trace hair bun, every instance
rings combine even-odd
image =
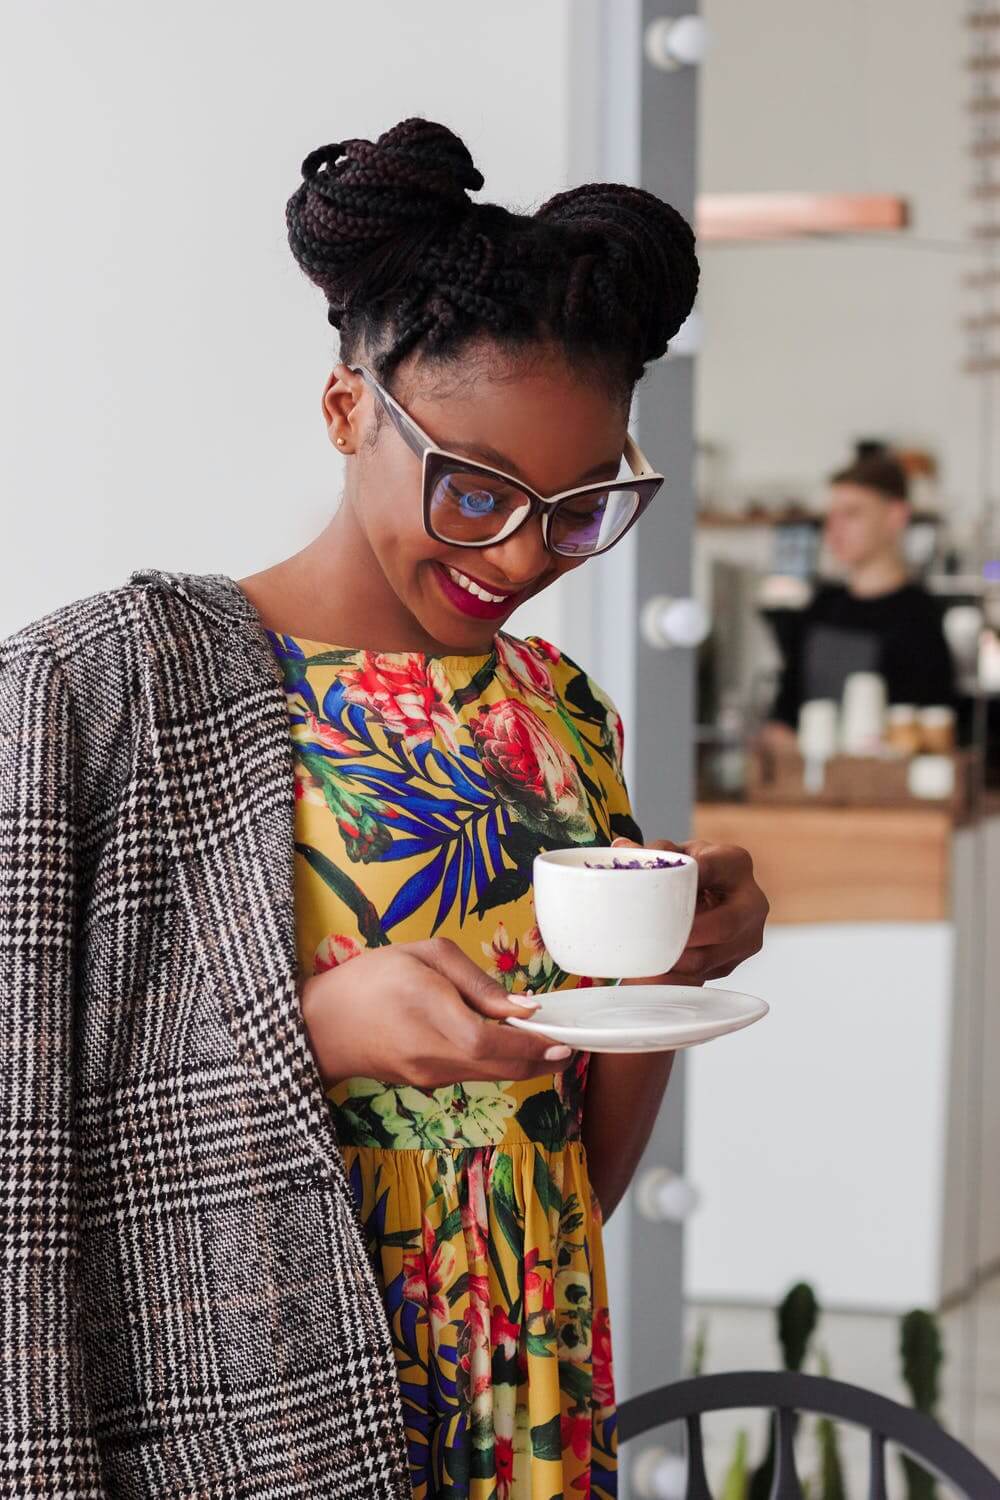
[[[290,247],[301,269],[327,294],[331,321],[338,325],[346,303],[366,272],[384,258],[394,243],[425,235],[464,216],[472,205],[467,192],[481,189],[484,181],[464,143],[444,125],[413,117],[394,126],[374,141],[355,139],[320,147],[309,154],[302,163],[302,182],[287,204],[286,217]]]
[[[538,210],[538,219],[564,227],[578,242],[579,259],[567,296],[566,317],[571,321],[603,315],[606,321],[627,315],[637,336],[642,363],[660,357],[693,308],[699,277],[694,234],[686,219],[667,202],[641,189],[624,184],[587,184],[554,196]]]

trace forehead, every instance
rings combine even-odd
[[[886,498],[870,488],[850,483],[841,483],[832,485],[830,492],[829,507],[831,512],[858,511],[875,509],[887,504]]]
[[[611,381],[603,385],[595,369],[574,371],[565,358],[536,354],[522,356],[475,355],[438,365],[419,365],[402,373],[395,394],[440,446],[461,444],[463,452],[490,454],[484,461],[509,469],[543,494],[569,487],[592,468],[603,465],[613,472],[621,457],[627,429],[627,408]]]

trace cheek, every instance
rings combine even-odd
[[[433,548],[435,544],[425,534],[422,523],[419,468],[383,457],[381,450],[377,448],[374,453],[361,459],[356,490],[355,508],[373,549],[385,566],[392,560],[396,566],[404,559]]]
[[[567,574],[572,573],[592,562],[599,562],[600,558],[594,559],[586,557],[578,558],[564,558],[553,554],[550,559],[550,568],[546,586],[550,583]]]

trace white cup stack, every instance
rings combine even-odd
[[[885,680],[878,673],[858,672],[850,675],[845,683],[841,720],[841,746],[845,754],[861,756],[878,754],[884,734],[887,700]]]
[[[839,711],[835,701],[818,699],[805,702],[800,709],[798,732],[798,746],[804,762],[804,784],[807,792],[815,794],[821,792],[824,783],[826,762],[837,753]]]

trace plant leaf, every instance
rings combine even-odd
[[[367,947],[372,948],[388,945],[389,941],[375,907],[350,877],[321,851],[311,846],[295,842],[295,849],[354,914],[362,937]]]
[[[561,1432],[561,1422],[560,1415],[556,1414],[548,1422],[532,1427],[530,1431],[532,1457],[539,1461],[560,1461],[562,1457]]]
[[[516,1114],[518,1123],[530,1139],[549,1150],[560,1150],[566,1143],[566,1119],[558,1094],[553,1090],[547,1090],[528,1097],[521,1105]]]
[[[531,872],[523,869],[505,870],[491,880],[480,895],[475,914],[481,917],[488,911],[498,906],[516,902],[531,890]]]

